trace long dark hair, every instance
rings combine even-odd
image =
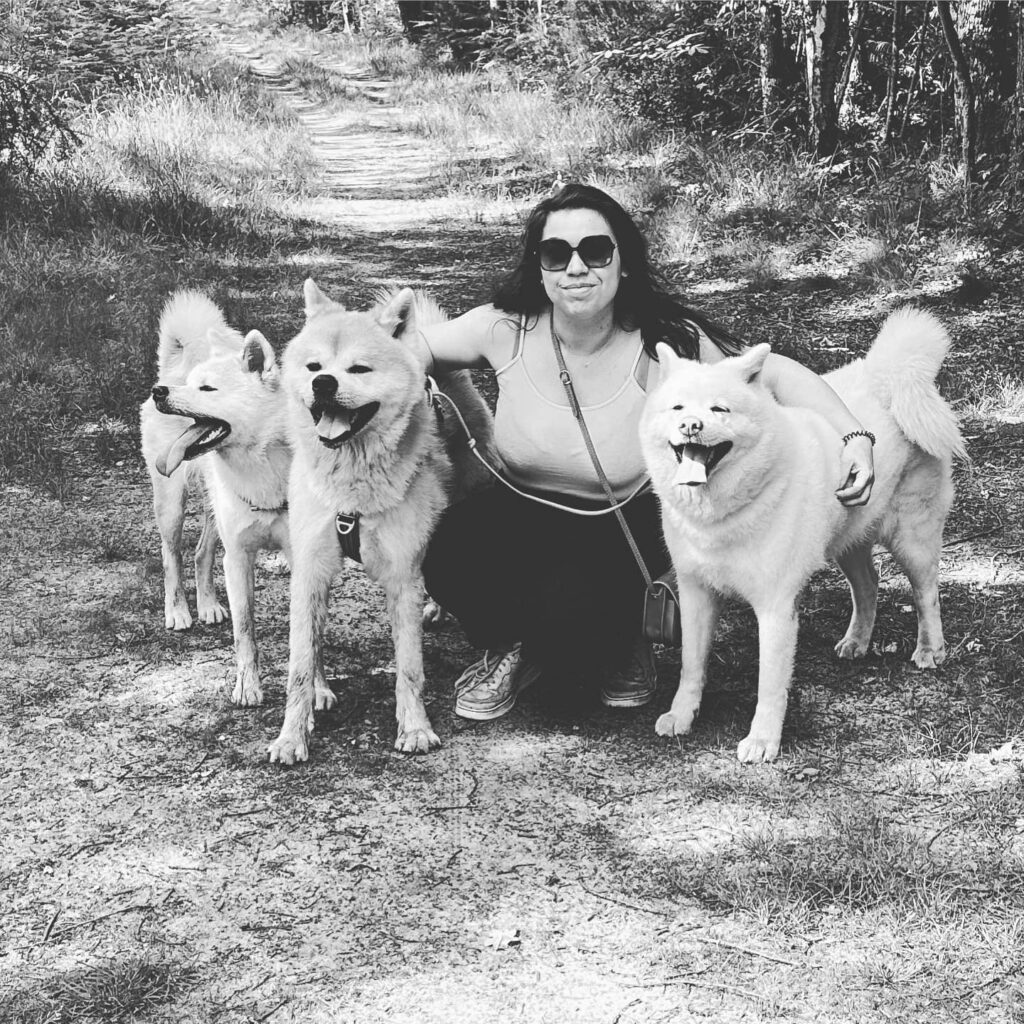
[[[497,287],[491,299],[495,307],[507,313],[537,317],[549,306],[549,299],[544,289],[537,250],[547,218],[551,213],[562,210],[589,209],[598,213],[608,222],[617,243],[623,274],[614,300],[613,313],[616,324],[624,330],[640,329],[645,348],[653,358],[657,342],[665,342],[679,354],[694,359],[699,357],[699,330],[706,335],[726,354],[736,354],[745,347],[745,343],[697,311],[688,307],[671,295],[650,263],[646,239],[628,213],[610,196],[594,186],[572,183],[536,205],[528,217],[522,239],[522,249],[518,265]]]

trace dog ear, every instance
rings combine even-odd
[[[400,337],[415,329],[415,294],[411,288],[403,288],[390,298],[380,310],[377,319],[381,327],[394,337]]]
[[[771,350],[771,346],[765,342],[754,346],[741,356],[736,357],[736,364],[747,383],[751,383],[756,379],[763,369],[765,361]]]
[[[656,353],[658,361],[660,373],[660,379],[664,380],[683,360],[672,348],[663,342],[656,343]]]
[[[273,350],[266,338],[258,330],[252,330],[245,336],[241,357],[242,366],[248,372],[261,374],[274,365],[275,361]]]
[[[305,314],[307,320],[318,314],[333,309],[344,309],[343,305],[327,297],[311,278],[307,278],[304,283],[303,290],[305,306]]]

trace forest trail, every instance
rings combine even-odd
[[[344,79],[345,94],[354,100],[336,109],[324,105],[301,88],[287,72],[284,62],[268,51],[237,39],[225,42],[231,55],[248,63],[259,79],[293,111],[307,132],[323,167],[321,198],[303,204],[315,219],[335,227],[349,223],[363,231],[390,231],[414,227],[446,215],[451,207],[440,194],[438,168],[444,157],[440,149],[408,131],[401,122],[401,108],[395,103],[396,83],[374,75],[366,66],[324,58],[313,49],[306,56],[324,70]]]

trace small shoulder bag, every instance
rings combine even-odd
[[[645,591],[642,613],[642,635],[649,641],[669,646],[679,646],[681,642],[681,628],[678,593],[674,572],[670,571],[658,578],[653,578],[644,561],[637,544],[602,467],[585,422],[562,352],[562,342],[554,328],[552,313],[551,334],[561,381],[568,398],[570,409],[579,426],[587,449],[601,484],[635,558],[645,583]]]

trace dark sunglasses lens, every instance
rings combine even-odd
[[[586,237],[581,240],[577,248],[580,257],[588,267],[595,268],[607,266],[611,261],[615,246],[608,236],[600,235]]]
[[[566,268],[572,256],[572,248],[566,240],[557,238],[552,238],[541,241],[539,248],[540,263],[544,270],[561,270]]]

